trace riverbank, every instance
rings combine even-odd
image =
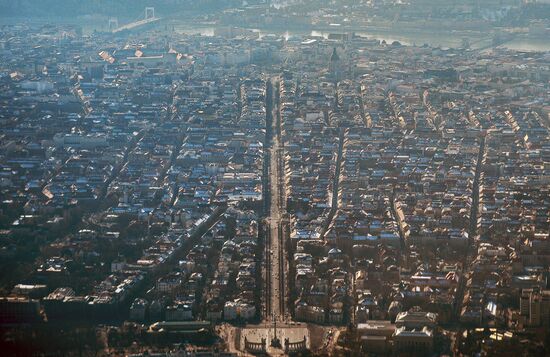
[[[437,31],[424,27],[416,28],[396,26],[390,27],[384,27],[378,26],[353,28],[348,26],[320,26],[288,26],[284,28],[272,26],[263,26],[262,28],[244,27],[249,30],[256,32],[262,37],[267,34],[277,34],[289,38],[295,36],[314,36],[327,38],[330,33],[354,33],[361,36],[390,43],[397,41],[404,45],[428,45],[433,47],[452,48],[457,48],[462,46],[466,38],[470,44],[471,48],[476,49],[491,47],[493,39],[493,32],[486,32],[466,30],[453,30],[443,29]],[[35,25],[57,24],[81,26],[84,34],[90,34],[96,31],[108,31],[109,18],[97,15],[74,18],[43,17],[37,18],[12,18],[0,17],[0,25],[16,25],[20,24]],[[229,26],[209,23],[194,22],[190,18],[166,19],[169,28],[173,28],[177,33],[192,35],[197,34],[205,36],[213,36],[217,28]],[[507,48],[513,50],[533,52],[539,52],[550,51],[550,40],[522,35],[499,45],[498,48]],[[124,19],[119,19],[119,23],[125,23]]]

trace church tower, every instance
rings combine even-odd
[[[341,80],[342,74],[342,66],[340,58],[337,52],[336,47],[334,47],[330,59],[329,67],[329,71],[331,78],[335,80],[337,82]]]

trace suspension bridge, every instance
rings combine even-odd
[[[110,31],[114,34],[129,31],[136,30],[151,24],[158,23],[162,18],[155,16],[155,11],[154,7],[146,7],[143,15],[141,15],[134,21],[119,27],[118,19],[114,18],[109,20],[109,25]]]

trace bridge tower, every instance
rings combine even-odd
[[[147,20],[155,18],[155,11],[154,7],[146,7],[145,10],[145,20]]]
[[[112,31],[118,28],[119,28],[118,18],[114,17],[109,19],[109,26],[108,24],[109,31]]]

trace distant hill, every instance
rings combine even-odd
[[[7,17],[17,16],[42,17],[70,17],[95,14],[99,15],[129,17],[138,17],[146,6],[154,6],[157,13],[161,15],[170,14],[186,10],[201,10],[208,11],[220,9],[240,3],[240,1],[230,0],[0,0],[0,16]]]

